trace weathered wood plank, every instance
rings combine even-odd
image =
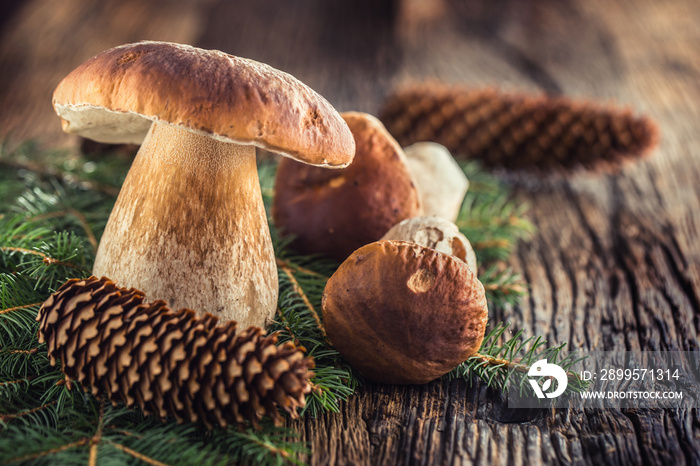
[[[147,38],[189,42],[260,60],[292,73],[326,96],[338,109],[377,112],[384,96],[397,84],[431,78],[476,85],[497,85],[511,89],[564,94],[627,105],[658,120],[662,134],[661,146],[652,158],[611,175],[537,178],[507,175],[518,183],[518,194],[529,202],[538,233],[520,246],[512,261],[531,287],[530,297],[517,307],[492,310],[492,321],[509,320],[531,334],[543,334],[553,343],[569,342],[575,349],[667,349],[698,350],[700,326],[700,191],[700,137],[698,131],[700,90],[699,3],[692,0],[590,0],[586,1],[524,0],[421,0],[365,1],[342,5],[316,0],[294,2],[163,0],[153,2],[68,0],[59,6],[48,0],[27,1],[5,25],[0,46],[0,129],[20,139],[37,136],[49,144],[67,144],[49,104],[52,89],[61,77],[85,58],[111,45]],[[700,421],[697,410],[635,410],[541,411],[508,410],[502,397],[478,384],[472,387],[459,381],[439,381],[419,387],[398,387],[369,384],[341,406],[341,412],[293,424],[312,446],[311,464],[700,464]]]

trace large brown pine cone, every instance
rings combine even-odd
[[[564,98],[501,92],[493,88],[477,89],[461,86],[450,86],[434,83],[427,83],[403,88],[388,98],[379,117],[390,132],[403,147],[421,141],[433,141],[444,145],[456,156],[481,160],[486,166],[535,171],[567,171],[580,167],[592,170],[609,170],[619,168],[624,161],[645,156],[659,142],[656,124],[644,117],[635,117],[628,111]]]
[[[310,392],[313,360],[305,356],[301,348],[289,342],[276,346],[277,336],[265,336],[263,329],[252,327],[236,334],[236,322],[220,324],[217,318],[209,314],[198,318],[192,310],[184,309],[173,311],[163,301],[145,302],[143,293],[134,289],[120,288],[108,279],[92,277],[88,279],[74,279],[67,282],[43,304],[38,314],[40,342],[46,342],[51,363],[61,360],[64,372],[69,380],[76,380],[96,395],[104,394],[113,401],[139,406],[143,412],[164,418],[170,415],[178,421],[202,421],[208,428],[217,425],[244,424],[246,420],[256,425],[265,414],[276,422],[280,420],[278,406],[294,417],[298,407],[305,406],[305,395]]]

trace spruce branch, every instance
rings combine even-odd
[[[315,264],[309,263],[312,259],[284,250],[285,242],[281,242],[277,236],[273,233],[273,243],[278,254],[278,269],[280,292],[279,300],[280,308],[279,317],[270,330],[279,331],[280,341],[293,341],[306,347],[309,355],[314,357],[316,365],[311,383],[314,388],[307,398],[307,404],[301,413],[309,413],[314,416],[326,411],[338,412],[340,400],[345,400],[353,393],[355,388],[361,382],[342,359],[337,351],[329,346],[322,323],[321,306],[321,299],[327,278],[332,274],[335,264],[329,261],[320,260]]]
[[[506,305],[512,305],[517,304],[522,297],[527,294],[528,290],[521,276],[515,272],[509,267],[503,267],[501,263],[497,263],[490,266],[480,273],[479,279],[483,282],[488,302],[491,306],[502,307]]]
[[[41,301],[36,303],[32,303],[28,304],[0,310],[0,314],[4,314],[16,311],[23,310],[33,307],[37,307],[41,305]]]
[[[9,253],[16,252],[23,254],[31,254],[35,255],[40,256],[41,262],[47,265],[55,265],[78,269],[81,267],[71,262],[64,261],[51,257],[46,254],[39,251],[15,247],[1,247],[0,251]],[[26,265],[26,263],[22,263],[22,265]]]
[[[11,265],[6,271],[13,272],[24,272],[27,277],[37,280],[36,288],[40,282],[49,289],[54,289],[58,286],[72,277],[90,275],[89,267],[94,257],[93,251],[86,246],[87,240],[77,236],[71,232],[54,232],[48,241],[44,240],[29,248],[12,246],[0,246],[0,258],[7,254],[4,262]]]
[[[283,259],[279,257],[276,257],[276,262],[277,266],[282,268],[289,269],[309,275],[310,275],[327,280],[329,277],[318,272],[314,271],[302,266]]]
[[[77,441],[65,444],[57,447],[28,454],[21,456],[9,457],[5,459],[7,465],[8,464],[35,462],[40,459],[47,456],[54,456],[68,450],[86,445],[89,441],[86,437]]]
[[[155,466],[167,466],[167,464],[156,460],[138,452],[118,443],[113,442],[109,441],[107,444],[129,455],[130,456],[147,464]],[[90,456],[89,465],[96,465],[97,451],[97,447],[98,443],[92,443],[90,451]]]
[[[459,366],[449,373],[449,378],[461,378],[469,381],[473,377],[479,377],[487,386],[505,392],[516,388],[521,394],[525,392],[532,393],[532,388],[527,382],[527,374],[532,364],[538,360],[545,359],[550,363],[556,364],[566,371],[569,381],[565,393],[578,393],[585,390],[588,384],[584,381],[574,372],[569,370],[582,359],[571,353],[562,356],[566,343],[553,347],[546,347],[546,341],[539,336],[525,338],[523,329],[519,330],[503,342],[504,333],[510,328],[510,323],[499,323],[487,333],[478,352],[473,355]]]
[[[11,386],[17,384],[26,383],[29,381],[26,379],[21,379],[17,380],[13,380],[2,382],[0,382],[0,388]]]
[[[37,307],[67,279],[87,276],[94,258],[93,236],[98,240],[115,199],[69,177],[35,176],[23,169],[0,173],[0,193],[9,192],[16,201],[0,205],[0,249],[0,269],[0,384],[0,414],[6,422],[0,423],[0,457],[13,459],[16,463],[88,463],[95,451],[99,462],[129,463],[140,460],[151,464],[180,462],[208,464],[238,462],[268,464],[294,463],[308,451],[289,429],[276,429],[266,422],[258,432],[249,427],[241,431],[221,428],[207,433],[198,424],[165,422],[144,417],[140,411],[126,408],[123,404],[106,405],[67,380],[58,366],[50,366],[45,346],[37,344]],[[277,333],[280,343],[291,341],[304,346],[316,362],[311,393],[302,414],[315,416],[328,411],[340,411],[340,402],[351,396],[362,380],[326,341],[322,328],[321,299],[325,283],[338,266],[336,262],[313,256],[300,255],[290,249],[288,240],[280,240],[271,224],[280,282],[279,316],[268,331]],[[476,250],[482,265],[480,277],[490,295],[492,305],[515,304],[520,297],[519,278],[497,258],[507,258],[519,240],[528,236],[532,231],[524,217],[526,209],[512,198],[508,188],[483,172],[477,164],[467,163],[463,167],[471,181],[471,190],[461,212],[462,229],[470,239],[485,247]],[[259,168],[260,180],[267,206],[273,193],[274,165],[262,164]],[[106,178],[107,165],[99,165],[90,176]],[[94,438],[100,424],[101,436]],[[483,229],[489,233],[478,236]]]
[[[480,264],[496,261],[507,261],[520,240],[528,239],[534,231],[534,226],[526,217],[528,206],[511,198],[509,192],[501,187],[495,179],[487,180],[481,179],[481,191],[473,190],[468,191],[456,223],[460,230],[471,242]]]
[[[5,141],[0,143],[0,166],[7,171],[16,171],[30,173],[34,178],[44,181],[57,179],[68,184],[76,185],[83,189],[103,194],[112,197],[117,197],[119,190],[119,186],[123,180],[123,175],[118,175],[113,179],[114,183],[102,182],[91,178],[89,174],[97,171],[111,173],[117,173],[121,171],[125,174],[128,167],[123,166],[122,170],[114,170],[114,164],[119,161],[112,158],[110,170],[97,170],[96,163],[81,157],[77,161],[75,156],[64,151],[45,151],[40,149],[35,141],[27,141],[13,148]],[[85,163],[90,163],[89,167],[95,167],[80,173],[67,167],[85,167]]]
[[[73,185],[63,185],[53,180],[50,182],[28,186],[17,199],[12,211],[22,213],[26,221],[37,223],[47,219],[56,218],[50,223],[58,231],[71,231],[80,236],[86,236],[91,243],[96,240],[104,228],[115,198],[93,193]]]
[[[89,230],[100,232],[99,224],[105,222],[113,200],[91,204],[80,200],[86,193],[69,185],[57,184],[52,180],[38,180],[28,175],[29,188],[24,189],[16,203],[2,206],[3,213],[0,221],[0,262],[0,338],[0,383],[0,405],[0,457],[22,463],[46,462],[51,464],[89,461],[91,452],[99,452],[99,461],[129,462],[136,458],[166,463],[181,462],[209,464],[228,463],[235,457],[253,464],[251,452],[260,457],[262,450],[235,451],[237,447],[245,450],[246,437],[235,431],[225,431],[224,436],[233,435],[240,437],[240,441],[226,448],[208,443],[208,436],[197,430],[181,430],[172,422],[152,424],[125,406],[109,407],[129,422],[119,422],[114,429],[120,432],[118,439],[112,429],[106,427],[98,444],[92,437],[96,420],[95,400],[74,384],[66,383],[60,368],[49,365],[45,347],[37,342],[36,312],[39,304],[67,278],[86,275],[94,256]],[[284,435],[268,435],[268,427],[256,433],[249,427],[243,431],[257,436],[258,443],[264,445],[267,458],[260,464],[276,464],[295,461],[295,455],[304,447],[283,439],[294,438],[290,430],[284,430]],[[125,431],[138,431],[143,425],[149,430],[148,434],[131,436],[123,441]],[[174,442],[187,448],[164,451],[160,446]],[[73,434],[66,436],[60,434],[62,426],[69,426]],[[175,432],[165,440],[161,435],[166,431]],[[32,438],[41,440],[30,444]]]
[[[319,330],[325,339],[325,330],[323,327],[319,313],[304,292],[302,287],[289,266],[285,263],[278,260],[278,266],[281,270],[288,278],[294,291],[302,301],[307,308],[310,314],[316,322]]]
[[[462,233],[470,240],[479,264],[479,279],[483,283],[490,306],[501,307],[517,303],[527,292],[523,279],[506,264],[520,241],[528,239],[535,231],[533,224],[526,218],[528,206],[513,199],[509,189],[498,179],[484,171],[478,161],[461,162],[461,167],[470,180],[470,188],[464,200],[456,222]]]
[[[19,411],[15,413],[9,414],[4,414],[0,415],[0,422],[6,423],[12,420],[26,416],[34,415],[38,413],[43,410],[47,409],[54,406],[58,402],[53,401],[43,405],[29,409]]]
[[[268,427],[265,432],[246,431],[242,432],[229,432],[224,439],[217,434],[212,437],[212,442],[222,441],[222,447],[229,451],[234,452],[231,459],[250,464],[304,464],[297,458],[310,452],[302,443],[293,440],[298,436],[285,429]]]
[[[78,221],[93,249],[97,251],[98,243],[94,233],[85,215],[82,213],[72,208],[67,208],[67,209],[49,213],[43,214],[29,220],[39,221],[55,217],[73,216]]]

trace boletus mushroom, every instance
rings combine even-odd
[[[410,242],[383,240],[362,247],[349,256],[328,281],[323,293],[322,304],[324,324],[329,340],[352,366],[369,379],[377,382],[401,384],[419,384],[428,382],[445,374],[464,361],[478,350],[484,337],[488,313],[484,287],[463,260]]]
[[[306,163],[327,167],[345,167],[354,155],[354,141],[347,125],[328,102],[294,77],[261,63],[220,52],[165,42],[140,42],[110,49],[93,57],[69,74],[56,88],[52,102],[65,131],[105,143],[142,143],[123,185],[99,245],[93,271],[96,276],[106,276],[125,287],[133,287],[144,291],[149,299],[163,299],[173,308],[185,307],[211,313],[225,320],[236,320],[243,329],[250,325],[263,326],[275,313],[278,291],[276,265],[260,190],[255,160],[256,145]]]
[[[422,211],[420,197],[413,177],[407,167],[403,150],[378,119],[368,114],[359,112],[347,112],[340,114],[348,125],[355,139],[356,153],[353,162],[346,168],[332,171],[309,166],[290,160],[281,160],[277,169],[272,214],[276,227],[284,234],[291,234],[294,238],[292,247],[305,254],[320,253],[343,262],[357,248],[378,240],[395,224],[404,219],[419,215]]]
[[[454,223],[444,218],[433,215],[425,215],[404,220],[393,226],[381,239],[412,242],[456,257],[466,262],[472,272],[477,273],[477,262],[475,253],[470,242]]]
[[[468,180],[463,171],[446,148],[438,143],[430,142],[419,142],[403,148],[409,170],[414,177],[421,197],[424,215],[434,215],[442,217],[454,222],[457,218],[469,186]]]

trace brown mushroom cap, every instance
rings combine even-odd
[[[196,132],[204,133],[221,141],[255,145],[307,163],[322,166],[346,166],[352,159],[354,152],[353,138],[346,125],[327,101],[291,75],[255,61],[237,57],[218,51],[165,42],[141,42],[113,48],[101,53],[82,64],[66,77],[55,90],[53,100],[55,110],[62,119],[64,131],[107,143],[141,143],[153,121],[175,125]]]
[[[330,170],[307,166],[290,160],[281,160],[277,169],[272,213],[276,226],[284,233],[296,236],[293,247],[303,253],[321,253],[343,261],[357,248],[377,240],[395,224],[404,219],[419,215],[422,210],[419,195],[412,176],[407,168],[403,151],[379,120],[368,114],[356,112],[341,113],[355,138],[356,152],[353,163],[346,168],[338,170]]]
[[[447,373],[479,349],[484,336],[488,311],[483,285],[469,269],[466,263],[452,256],[411,243],[385,240],[367,245],[354,252],[340,267],[327,283],[322,302],[324,323],[329,339],[348,362],[368,378],[377,382],[407,384],[426,383]]]

